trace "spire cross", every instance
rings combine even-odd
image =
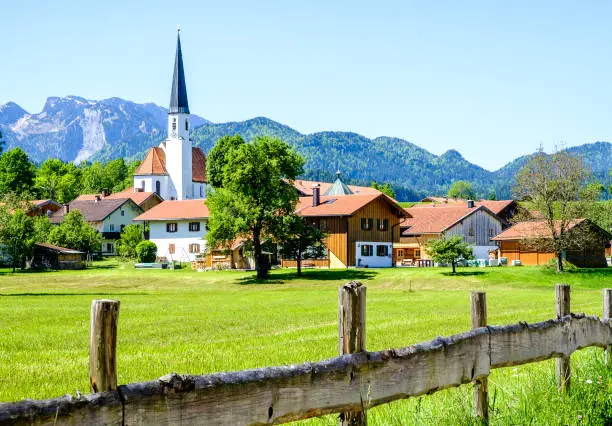
[[[177,27],[177,32],[180,32],[180,24],[178,24]]]

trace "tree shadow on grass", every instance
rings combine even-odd
[[[445,276],[454,277],[476,276],[484,275],[486,273],[483,271],[462,271],[454,273],[451,272],[442,272],[441,274]]]
[[[362,269],[328,270],[317,269],[315,270],[303,270],[302,276],[298,276],[296,272],[285,273],[279,276],[273,273],[268,279],[264,280],[257,279],[255,275],[241,278],[235,281],[239,285],[262,284],[282,284],[300,281],[360,281],[372,279],[378,275],[378,272],[372,270]]]
[[[7,293],[9,294],[0,293],[0,297],[24,297],[33,296],[37,297],[52,296],[82,296],[113,297],[117,298],[118,297],[126,295],[148,295],[151,293],[143,292],[137,292],[115,293],[85,293],[87,292],[79,293],[38,293],[32,292],[30,293]]]

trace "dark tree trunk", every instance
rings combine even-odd
[[[556,264],[556,268],[557,272],[563,272],[563,255],[561,251],[559,251],[558,253],[557,251]]]
[[[268,276],[268,263],[264,257],[262,253],[261,238],[261,229],[253,229],[253,240],[255,263],[256,271],[257,275],[257,279],[266,279]]]
[[[454,261],[451,262],[452,266],[452,273],[455,274],[456,272],[456,262]]]
[[[302,275],[301,264],[301,251],[298,250],[296,258],[297,274],[297,276],[301,276]]]

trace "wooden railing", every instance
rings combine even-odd
[[[603,318],[569,313],[569,285],[556,285],[557,318],[533,324],[522,323],[504,326],[488,326],[486,322],[486,298],[484,293],[471,293],[472,331],[406,347],[375,352],[365,352],[365,286],[352,282],[339,288],[339,349],[342,356],[319,362],[199,376],[171,374],[154,381],[116,386],[115,346],[119,301],[94,301],[92,305],[90,355],[90,377],[93,394],[76,398],[71,396],[39,401],[28,400],[0,405],[0,424],[107,424],[111,425],[158,424],[246,425],[282,423],[340,412],[340,423],[344,425],[364,425],[368,408],[395,400],[431,393],[443,389],[473,382],[475,415],[488,420],[487,378],[492,369],[557,358],[557,381],[560,391],[566,391],[570,384],[569,356],[576,350],[591,346],[608,347],[606,357],[611,364],[610,347],[612,343],[612,289],[604,289]]]

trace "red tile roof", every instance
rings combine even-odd
[[[378,193],[341,196],[321,196],[319,205],[315,207],[312,205],[313,197],[300,197],[296,209],[296,213],[301,216],[313,217],[330,216],[350,216],[373,201],[380,198],[387,202],[396,213],[402,217],[406,217],[407,213],[399,206],[395,200],[377,191]]]
[[[495,216],[490,210],[483,206],[476,206],[468,209],[467,204],[459,205],[417,205],[405,210],[410,214],[411,218],[406,219],[401,223],[402,232],[402,236],[425,234],[439,234],[450,228],[463,219],[480,210],[485,211]]]
[[[135,218],[134,221],[157,221],[172,220],[195,219],[204,219],[210,216],[208,208],[203,200],[166,200]]]
[[[168,175],[166,168],[166,155],[164,149],[160,147],[153,147],[148,152],[145,158],[134,173],[135,176],[152,175]],[[192,181],[206,183],[206,156],[200,147],[192,147]]]
[[[168,175],[165,165],[165,151],[160,147],[152,147],[148,152],[145,158],[139,166],[134,173],[134,175]]]
[[[514,200],[479,200],[475,202],[475,206],[484,206],[488,209],[494,214],[498,215],[504,210],[517,202]],[[431,200],[428,202],[432,202],[438,207],[452,207],[463,206],[467,205],[467,200],[453,199],[447,199],[440,197],[428,197],[423,200]],[[425,206],[431,207],[433,204],[426,204]],[[418,207],[423,205],[416,205],[413,207]]]
[[[134,192],[134,187],[130,187],[122,191],[110,194],[103,198],[101,194],[83,194],[78,196],[74,201],[95,200],[96,195],[101,198],[112,199],[123,198],[127,198],[131,199],[135,203],[140,206],[143,202],[147,200],[151,197],[159,198],[160,202],[164,200],[154,192]]]
[[[294,180],[294,186],[302,196],[312,196],[312,187],[315,183],[320,185],[320,194],[324,194],[333,184],[333,183],[326,182],[310,181],[304,180]],[[374,188],[361,186],[347,185],[352,192],[356,195],[363,194],[380,194],[381,192]]]
[[[500,241],[501,240],[518,240],[528,238],[551,238],[552,236],[550,229],[546,221],[540,220],[533,221],[529,221],[519,222],[492,238],[492,240]],[[587,219],[575,219],[566,224],[566,232],[570,230]],[[558,220],[555,224],[556,233],[561,231],[561,224]]]

